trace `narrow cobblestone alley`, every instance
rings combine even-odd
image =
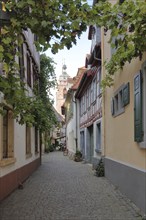
[[[43,155],[42,166],[23,184],[24,188],[20,190],[19,188],[14,192],[0,204],[0,220],[141,220],[142,218],[139,213],[139,211],[136,207],[108,182],[106,178],[93,176],[94,174],[90,166],[81,162],[75,162],[62,155],[62,152],[55,152]]]

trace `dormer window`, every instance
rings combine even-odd
[[[95,27],[92,25],[91,24],[89,28],[88,39],[91,40],[92,40],[95,34]]]

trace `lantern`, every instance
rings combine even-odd
[[[0,2],[0,27],[4,27],[2,26],[9,24],[10,22],[10,12],[8,12],[5,6],[5,1],[1,1],[3,2]]]

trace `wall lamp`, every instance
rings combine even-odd
[[[10,16],[11,12],[8,11],[5,6],[5,1],[1,1],[3,2],[0,2],[0,28],[4,26],[4,25],[8,25],[10,22]]]

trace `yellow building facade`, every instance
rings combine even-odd
[[[114,83],[112,87],[106,89],[103,96],[103,136],[102,134],[104,150],[103,150],[105,157],[105,174],[108,179],[115,185],[145,213],[146,213],[146,143],[146,54],[144,54],[142,60],[137,59],[133,59],[131,63],[127,63],[122,70],[115,74],[114,79]],[[102,50],[103,62],[110,59],[111,55],[111,49],[110,44],[107,43],[108,37],[103,35]],[[107,72],[103,67],[103,78]]]

